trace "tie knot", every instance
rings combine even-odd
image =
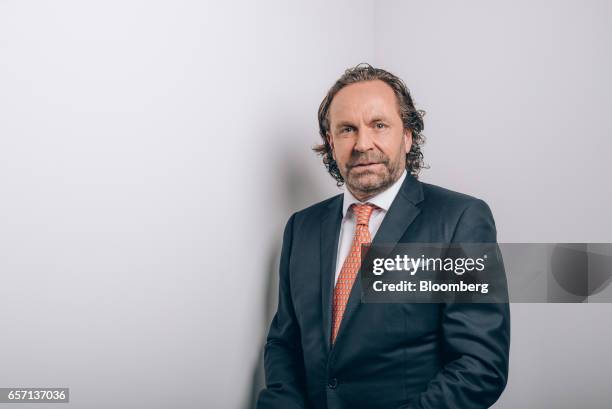
[[[356,215],[357,225],[363,225],[368,226],[370,217],[373,211],[376,206],[369,203],[363,204],[353,204],[352,207],[353,213]]]

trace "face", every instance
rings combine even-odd
[[[328,136],[334,158],[347,187],[356,198],[363,201],[385,190],[400,177],[406,165],[406,153],[411,149],[412,137],[410,130],[405,130],[400,116],[397,98],[391,87],[381,80],[373,80],[349,85],[341,89],[333,98],[328,114],[330,129]]]

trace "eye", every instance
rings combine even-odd
[[[382,123],[383,122],[379,122],[375,124],[376,128],[379,129],[383,129],[387,127],[386,124]]]
[[[342,127],[340,131],[342,133],[352,132],[355,129],[351,126],[344,126],[346,127]]]

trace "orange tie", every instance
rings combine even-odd
[[[365,204],[352,204],[351,208],[357,220],[355,232],[350,251],[345,260],[342,267],[334,289],[332,315],[332,326],[331,343],[333,344],[337,336],[340,325],[352,287],[360,267],[361,259],[361,248],[362,244],[367,244],[371,242],[370,232],[368,226],[370,217],[375,206],[371,204],[367,203]]]

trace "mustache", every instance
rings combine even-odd
[[[353,152],[350,159],[347,163],[347,167],[350,168],[361,165],[376,163],[389,164],[389,158],[385,155],[381,153],[365,153]]]

